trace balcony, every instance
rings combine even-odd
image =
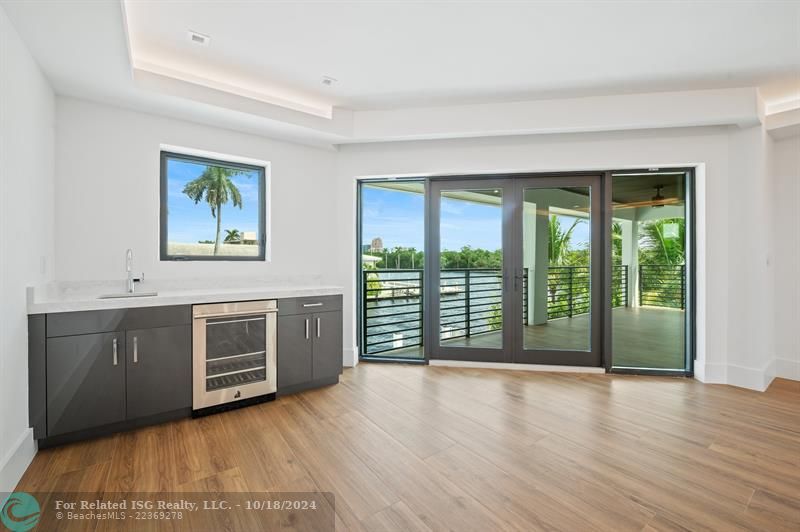
[[[613,267],[612,282],[613,324],[615,364],[625,366],[646,360],[654,367],[674,368],[683,366],[682,344],[674,341],[675,331],[680,331],[685,299],[685,268],[681,265],[647,265],[636,268],[635,286],[631,285],[628,265],[617,265]],[[423,359],[423,270],[418,269],[364,270],[362,344],[365,356]],[[502,327],[501,289],[502,279],[500,269],[451,269],[442,271],[440,284],[441,312],[440,334],[442,345],[460,338],[460,345],[498,345],[495,340]],[[546,345],[568,350],[584,348],[590,302],[589,269],[585,266],[552,266],[547,271],[547,321],[542,324],[529,324],[529,271],[525,270],[523,280],[523,316],[526,345]]]

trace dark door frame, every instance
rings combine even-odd
[[[516,250],[514,245],[512,225],[515,213],[514,199],[516,186],[512,179],[495,178],[481,179],[472,178],[468,179],[449,179],[432,181],[429,191],[428,206],[429,218],[427,246],[425,254],[425,276],[427,285],[423,292],[434,295],[426,298],[424,303],[432,332],[427,341],[426,356],[432,359],[489,362],[512,362],[515,342],[513,333],[515,316],[513,300],[514,284],[511,280],[513,276]],[[502,327],[501,331],[502,343],[500,348],[489,348],[454,346],[442,346],[440,340],[440,298],[436,296],[437,290],[429,291],[430,287],[440,286],[440,235],[441,193],[448,190],[459,191],[467,191],[471,189],[502,189],[502,244],[503,256],[501,297],[502,301]]]
[[[424,232],[425,260],[423,282],[423,292],[431,295],[433,266],[431,262],[431,254],[426,251],[432,247],[432,206],[430,201],[432,184],[439,181],[459,180],[466,182],[489,180],[515,180],[521,178],[553,178],[603,175],[600,185],[601,208],[597,218],[601,223],[593,224],[600,228],[601,256],[601,307],[600,319],[602,325],[601,360],[599,364],[609,372],[622,373],[692,376],[696,354],[696,243],[695,226],[696,214],[695,181],[695,167],[667,167],[618,170],[559,172],[528,172],[493,174],[460,174],[408,176],[401,178],[367,178],[357,178],[356,283],[357,311],[357,336],[361,342],[363,334],[363,320],[361,276],[361,224],[362,220],[361,187],[363,183],[389,181],[423,181],[425,187]],[[686,241],[685,245],[686,261],[686,367],[684,371],[613,367],[612,355],[611,305],[606,305],[605,301],[611,301],[612,271],[611,234],[612,218],[612,174],[622,175],[658,173],[659,172],[680,172],[686,175]],[[423,312],[426,317],[423,321],[423,344],[424,360],[364,356],[359,345],[359,360],[397,362],[428,363],[432,358],[431,339],[438,336],[430,317],[435,315],[438,326],[438,313],[433,312],[430,296],[423,300]]]
[[[601,367],[603,360],[602,354],[604,286],[603,279],[605,248],[602,232],[604,225],[602,195],[602,173],[596,173],[592,175],[569,176],[557,175],[543,175],[515,179],[516,191],[515,198],[517,211],[514,218],[514,268],[521,271],[523,255],[524,191],[530,189],[544,189],[574,187],[590,188],[590,341],[588,350],[544,349],[524,349],[524,329],[520,326],[514,326],[515,339],[513,363]],[[514,295],[514,308],[513,323],[521,325],[523,308],[521,294]]]
[[[696,203],[695,194],[696,180],[695,167],[666,167],[662,168],[611,170],[605,172],[603,188],[604,196],[603,203],[604,225],[603,230],[605,243],[604,280],[604,291],[605,301],[612,301],[612,265],[611,234],[613,217],[612,194],[614,175],[642,175],[671,173],[684,175],[685,195],[685,218],[686,222],[685,239],[685,274],[686,278],[685,299],[684,369],[632,368],[613,365],[612,328],[612,305],[603,305],[603,364],[607,372],[612,373],[649,375],[682,376],[692,377],[694,373],[694,362],[696,358],[696,237],[695,232],[696,224]]]

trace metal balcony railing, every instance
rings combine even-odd
[[[686,286],[685,265],[648,265],[639,265],[639,306],[652,306],[685,309]]]
[[[395,350],[423,345],[423,269],[388,269],[383,270],[366,270],[362,272],[364,321],[362,325],[362,346],[366,355],[377,355]],[[440,330],[450,339],[472,336],[502,329],[502,274],[500,269],[450,269],[440,271]],[[548,320],[588,313],[590,304],[590,281],[589,268],[584,266],[561,266],[548,268]],[[614,266],[612,278],[612,302],[615,307],[628,306],[628,266]],[[523,279],[523,323],[528,325],[529,273],[525,268]]]

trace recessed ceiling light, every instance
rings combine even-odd
[[[323,76],[321,81],[323,85],[330,86],[339,81],[335,78],[328,76]]]
[[[203,46],[208,46],[210,41],[210,36],[206,35],[190,30],[188,32],[188,38],[190,42]]]

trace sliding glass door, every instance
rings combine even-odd
[[[432,228],[430,243],[433,328],[432,357],[453,360],[595,366],[601,365],[600,338],[602,291],[600,230],[602,225],[593,217],[600,211],[599,192],[600,176],[572,176],[482,180],[434,181],[431,186]]]
[[[690,173],[682,170],[677,171],[615,172],[610,175],[611,204],[612,276],[611,345],[611,369],[635,371],[639,370],[680,372],[691,368],[691,313],[687,311],[692,305],[691,244]]]
[[[516,180],[515,248],[521,251],[515,255],[514,276],[518,288],[514,300],[517,320],[514,362],[557,365],[601,366],[602,268],[602,255],[600,207],[600,176],[585,176],[521,178]]]
[[[514,283],[509,279],[513,261],[511,230],[511,222],[514,212],[514,181],[504,179],[470,180],[432,181],[430,191],[431,221],[432,225],[429,242],[429,285],[433,290],[430,300],[433,336],[430,340],[431,358],[455,360],[493,362],[510,362],[513,349],[513,302],[510,296]]]
[[[691,372],[693,352],[692,171],[687,169],[653,170],[619,172],[394,179],[365,181],[359,185],[359,270],[361,357],[374,360],[446,360],[599,367],[625,372]]]

